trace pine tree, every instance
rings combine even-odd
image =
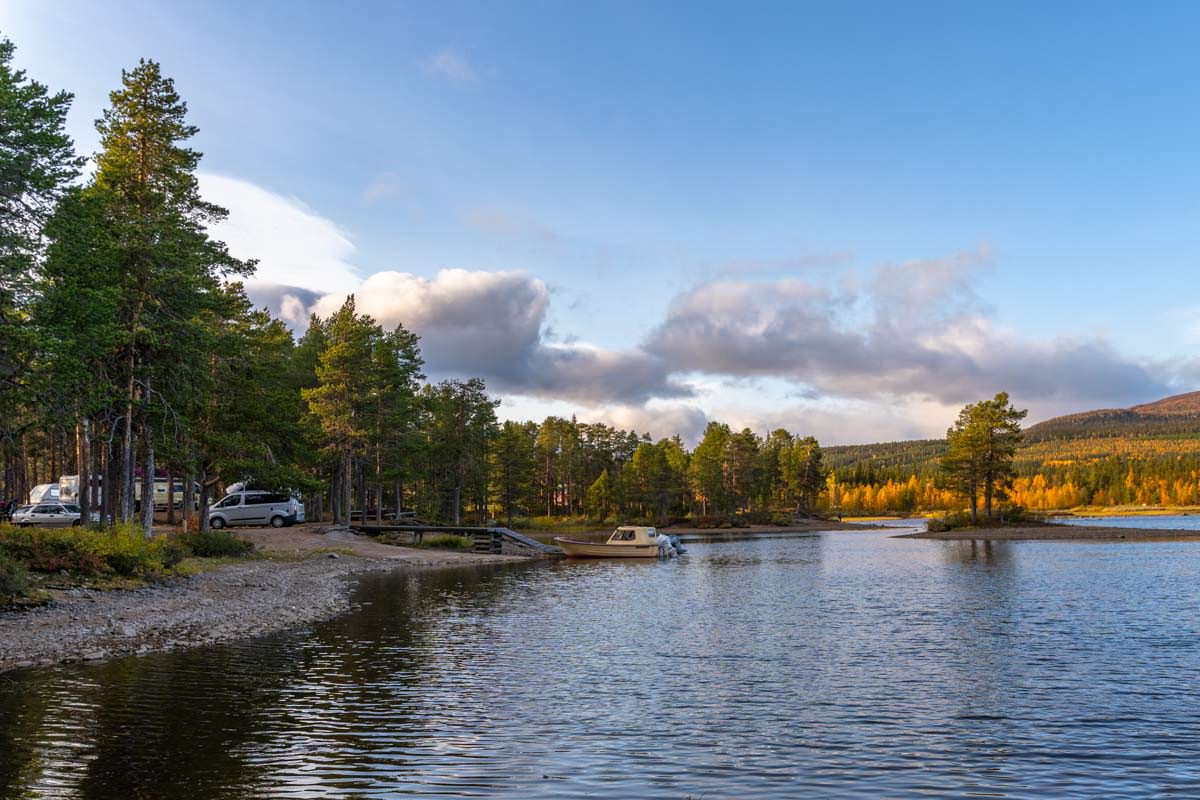
[[[986,516],[991,517],[993,499],[1003,497],[1013,475],[1013,460],[1021,439],[1020,422],[1028,412],[1011,406],[1007,393],[999,392],[994,398],[965,406],[954,424],[947,432],[947,451],[942,460],[942,468],[953,486],[969,499],[972,523],[977,522],[979,495],[984,494]]]
[[[491,486],[492,497],[505,517],[507,526],[512,527],[513,512],[520,510],[528,513],[528,505],[534,496],[534,482],[537,466],[536,440],[537,424],[505,421],[492,441],[490,448]]]
[[[355,298],[350,295],[339,310],[322,325],[325,347],[319,356],[315,372],[318,383],[315,387],[302,390],[302,396],[321,425],[325,452],[334,460],[337,491],[334,501],[334,522],[348,525],[351,518],[354,461],[363,451],[371,433],[370,420],[364,412],[364,404],[369,396],[372,374],[372,353],[382,332],[369,316],[356,314]]]
[[[110,94],[111,105],[96,124],[101,140],[94,183],[89,191],[98,194],[105,204],[120,262],[122,307],[118,315],[124,331],[123,351],[124,405],[122,445],[122,519],[130,517],[133,505],[134,447],[135,431],[140,430],[144,454],[143,491],[152,490],[154,473],[153,429],[147,411],[155,391],[154,378],[175,355],[167,352],[178,339],[163,329],[192,318],[206,295],[215,292],[222,277],[252,273],[254,265],[232,258],[223,244],[208,237],[207,226],[226,217],[225,210],[200,198],[195,172],[202,154],[183,145],[198,132],[186,121],[187,107],[176,92],[172,80],[163,76],[157,62],[142,60],[133,71],[122,71],[122,87]],[[142,520],[148,534],[152,526],[153,502],[143,504]]]
[[[36,424],[37,416],[27,407],[42,395],[30,383],[35,373],[34,362],[43,344],[37,337],[38,329],[30,323],[30,305],[35,301],[37,263],[43,252],[42,228],[82,164],[64,130],[72,95],[65,92],[53,93],[11,65],[16,47],[6,39],[0,40],[0,452],[16,463],[9,475],[19,474],[13,495],[26,492],[24,432]]]

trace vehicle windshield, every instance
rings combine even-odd
[[[62,507],[69,513],[78,514],[82,512],[79,506],[74,504],[64,504]]]

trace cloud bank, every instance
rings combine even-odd
[[[589,406],[612,402],[642,402],[654,397],[677,397],[689,395],[689,389],[671,379],[665,361],[638,349],[610,350],[577,343],[567,344],[548,342],[544,330],[551,297],[545,283],[522,271],[493,272],[446,269],[429,278],[393,271],[375,273],[356,292],[356,307],[389,328],[401,323],[419,334],[430,375],[473,375],[483,377],[498,391],[567,399]],[[311,310],[326,317],[345,301],[344,294],[329,294],[317,301]]]
[[[230,209],[230,218],[212,230],[238,257],[259,259],[259,273],[246,285],[250,298],[301,331],[311,313],[329,315],[353,292],[359,309],[390,328],[399,323],[419,334],[428,374],[433,378],[479,376],[501,395],[567,402],[586,416],[657,435],[677,432],[694,441],[710,415],[761,431],[780,426],[849,441],[940,435],[960,405],[1005,389],[1036,418],[1093,407],[1129,405],[1166,395],[1200,376],[1194,361],[1151,362],[1125,356],[1098,335],[1036,340],[1002,328],[975,288],[995,257],[987,246],[932,259],[884,264],[862,271],[838,263],[834,274],[806,269],[775,279],[751,269],[729,271],[683,290],[671,300],[662,319],[622,350],[557,339],[547,329],[552,295],[543,281],[525,271],[442,270],[431,277],[396,271],[378,272],[362,280],[353,264],[354,243],[339,227],[299,202],[234,178],[203,174],[200,185],[207,198]],[[764,380],[773,387],[766,395],[754,387]]]
[[[880,266],[859,288],[832,288],[790,278],[767,282],[719,281],[696,286],[673,299],[664,321],[649,336],[643,346],[678,370],[738,377],[783,376],[813,394],[868,399],[912,397],[956,405],[1006,389],[1021,402],[1065,402],[1121,404],[1167,393],[1171,386],[1156,368],[1126,358],[1101,338],[1061,338],[1046,342],[1024,338],[998,328],[974,291],[974,280],[991,257],[986,248],[939,259]]]

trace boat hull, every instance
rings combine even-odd
[[[637,544],[613,544],[602,542],[587,542],[561,537],[555,537],[554,541],[563,551],[566,556],[572,558],[657,558],[658,550],[657,545]]]

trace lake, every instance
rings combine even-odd
[[[479,570],[368,576],[357,589],[359,609],[326,623],[231,645],[0,676],[0,797],[83,798],[500,797],[525,798],[1062,797],[1200,795],[1200,704],[1193,681],[1200,672],[1200,545],[1193,542],[947,542],[893,539],[889,530],[691,544],[689,555],[666,563],[584,562],[520,565]]]
[[[1200,530],[1200,515],[1167,514],[1163,515],[1099,516],[1092,517],[1080,516],[1072,516],[1052,517],[1049,521],[1058,524],[1086,526],[1125,527],[1158,530]]]

